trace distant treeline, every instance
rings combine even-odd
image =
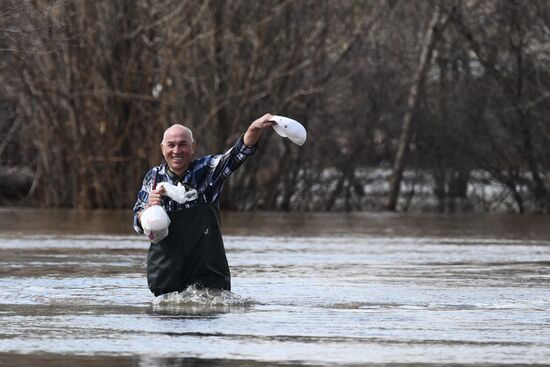
[[[550,1],[541,0],[447,0],[435,1],[385,0],[367,1],[293,0],[269,1],[227,0],[4,0],[0,2],[0,168],[27,178],[0,176],[0,182],[25,182],[24,201],[48,207],[131,208],[146,169],[161,162],[159,145],[164,128],[177,121],[192,128],[201,154],[220,153],[229,147],[255,118],[267,112],[289,116],[305,124],[309,140],[300,148],[274,134],[264,134],[258,152],[226,184],[222,208],[246,210],[407,210],[414,199],[433,203],[431,210],[497,210],[550,213]],[[472,186],[493,191],[477,206]],[[22,191],[3,189],[0,199],[8,203],[8,193]],[[376,178],[368,172],[386,172]]]

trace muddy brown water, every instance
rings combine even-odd
[[[0,366],[186,366],[351,365],[546,365],[550,359],[550,218],[542,216],[458,216],[320,213],[223,213],[222,223],[233,280],[232,293],[210,293],[198,290],[156,299],[148,291],[144,272],[148,241],[132,232],[129,211],[90,211],[19,209],[0,209]]]

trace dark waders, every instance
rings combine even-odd
[[[230,274],[222,238],[219,219],[219,209],[215,204],[206,204],[201,196],[196,206],[168,214],[171,220],[168,236],[159,243],[150,245],[147,261],[147,276],[149,288],[156,296],[175,291],[181,291],[193,284],[210,288],[230,290]]]

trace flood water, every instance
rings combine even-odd
[[[155,299],[146,286],[145,269],[148,241],[132,233],[129,211],[101,211],[87,212],[16,209],[0,209],[0,366],[210,366],[327,365],[545,365],[550,359],[550,218],[541,216],[460,216],[357,214],[224,213],[222,223],[232,278],[232,292],[213,292],[194,290]]]

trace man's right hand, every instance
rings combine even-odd
[[[162,198],[166,195],[164,187],[159,187],[159,188],[152,190],[149,194],[147,205],[138,214],[138,218],[141,224],[141,216],[144,210],[154,205],[162,205]]]
[[[166,194],[164,187],[160,187],[152,190],[149,194],[148,202],[148,206],[158,205],[162,205],[162,200],[163,198]]]

